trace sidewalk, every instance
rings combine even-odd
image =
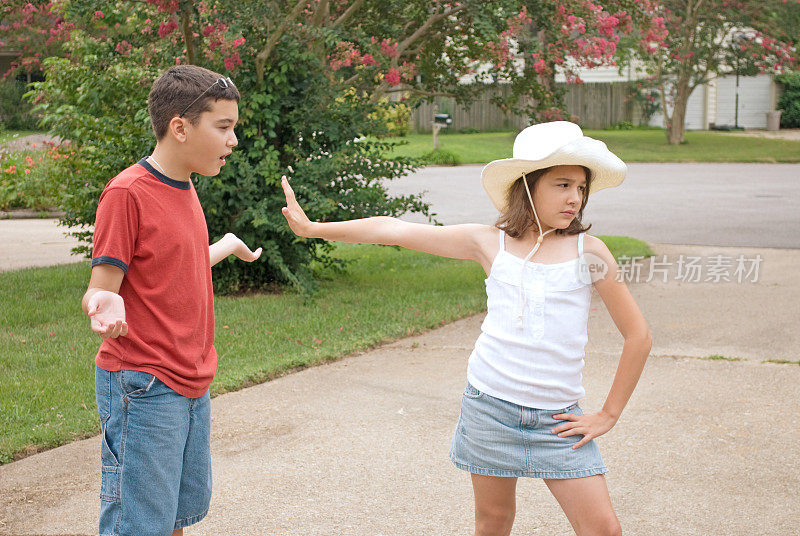
[[[81,256],[71,255],[71,249],[79,244],[77,240],[71,237],[64,237],[67,227],[58,227],[58,219],[12,219],[8,220],[0,220],[0,272],[4,271],[37,266],[45,266],[74,263],[84,260]]]
[[[617,427],[598,440],[609,472],[606,476],[614,504],[626,535],[795,535],[800,524],[797,496],[800,480],[800,366],[760,362],[767,358],[798,359],[797,304],[800,294],[795,276],[800,250],[704,247],[652,244],[657,255],[762,255],[763,259],[758,283],[634,283],[629,285],[654,334],[654,348],[639,384]],[[451,535],[472,533],[472,493],[468,475],[450,465],[447,454],[464,384],[467,359],[483,318],[480,314],[418,336],[213,399],[212,441],[215,492],[208,518],[184,533],[191,535]],[[91,534],[96,530],[99,487],[98,436],[0,467],[0,535]],[[584,381],[587,397],[580,402],[585,411],[597,411],[609,390],[623,342],[597,295],[593,297]],[[571,528],[541,480],[519,480],[518,514],[513,535],[568,535]],[[702,360],[710,354],[744,358],[740,361]]]

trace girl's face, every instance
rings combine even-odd
[[[582,167],[575,165],[562,165],[555,167],[544,174],[536,183],[532,195],[537,214],[542,225],[543,232],[552,228],[567,229],[580,210],[586,187],[586,175]]]

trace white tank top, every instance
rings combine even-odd
[[[528,407],[544,409],[560,409],[572,405],[585,395],[582,379],[591,291],[591,283],[580,277],[579,272],[583,260],[583,232],[578,236],[578,257],[569,261],[553,264],[528,262],[504,250],[505,234],[501,229],[499,233],[500,247],[485,281],[487,294],[487,315],[481,326],[482,331],[469,358],[467,378],[474,387],[494,397]],[[521,280],[526,297],[521,325],[517,318],[523,303],[520,291]]]

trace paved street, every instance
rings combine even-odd
[[[630,164],[627,179],[620,187],[601,191],[591,197],[583,221],[593,224],[589,232],[594,235],[626,235],[654,243],[785,248],[800,248],[800,211],[797,207],[800,196],[800,164]],[[480,166],[429,167],[389,184],[389,192],[396,195],[425,192],[425,199],[432,204],[437,220],[445,224],[472,222],[490,224],[495,221],[497,214],[480,185]],[[69,250],[78,242],[64,236],[64,231],[55,220],[0,220],[0,270],[76,262],[82,259],[70,255]],[[426,221],[420,215],[408,215],[403,218],[412,221]]]
[[[584,215],[584,222],[593,224],[589,233],[595,235],[626,235],[654,243],[787,248],[800,248],[800,211],[797,207],[800,196],[800,164],[652,164],[630,163],[627,179],[619,187],[603,190],[591,196]],[[467,223],[493,223],[498,215],[480,185],[481,166],[460,166],[456,167],[429,167],[390,184],[389,191],[394,195],[428,192],[425,198],[431,203],[439,221],[444,224]],[[411,221],[426,221],[421,216],[414,215],[406,217]]]

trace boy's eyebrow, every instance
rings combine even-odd
[[[223,119],[219,119],[215,122],[218,124],[227,123],[233,123],[237,122],[230,118],[221,118]]]

